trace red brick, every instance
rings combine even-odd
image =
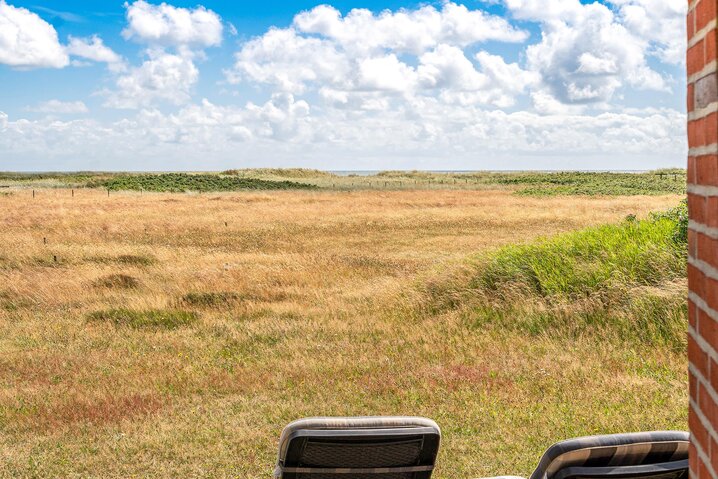
[[[716,414],[717,410],[716,405],[706,388],[702,387],[698,393],[698,402],[699,408],[705,417],[711,425],[715,427]]]
[[[715,349],[718,350],[718,323],[708,316],[698,311],[698,321],[699,335]]]
[[[708,434],[706,430],[693,410],[691,409],[689,412],[689,426],[691,433],[691,438],[694,443],[703,450],[707,452],[709,445],[709,439]]]
[[[687,33],[687,37],[689,41],[693,36],[695,33],[695,11],[691,10],[688,14],[686,20]]]
[[[694,158],[695,179],[689,183],[712,186],[718,186],[718,155],[705,155]]]
[[[694,266],[688,263],[687,267],[688,285],[690,290],[702,298],[704,291],[704,276],[702,272]]]
[[[695,237],[697,254],[693,256],[709,264],[718,270],[718,239],[714,239],[706,235],[699,233],[695,233],[694,236]]]
[[[716,0],[701,0],[696,6],[695,11],[696,23],[695,27],[696,31],[698,31],[705,27],[708,23],[716,18]]]
[[[703,138],[705,143],[703,145],[708,145],[713,144],[718,142],[718,113],[712,113],[701,120],[703,123],[702,127],[704,132]]]
[[[709,376],[708,365],[708,355],[700,347],[693,338],[689,336],[688,341],[688,352],[689,362],[697,368],[700,373],[704,376]]]
[[[688,84],[687,87],[687,111],[690,112],[694,111],[695,100],[694,91],[694,85],[692,84]]]
[[[706,144],[707,131],[706,124],[706,117],[696,120],[695,125],[695,135],[694,139],[695,143],[690,146],[705,146]]]
[[[716,32],[715,28],[707,32],[705,39],[704,56],[704,64],[707,64],[716,59]],[[712,1],[713,4],[715,9],[715,1]]]
[[[714,471],[718,468],[718,444],[711,435],[710,440],[710,450],[708,454],[711,464],[711,469]]]
[[[698,479],[713,479],[713,477],[710,472],[710,471],[706,465],[705,465],[702,460],[698,466]]]
[[[698,223],[706,224],[705,216],[706,202],[706,197],[689,193],[688,196],[688,206],[689,214],[690,218]]]
[[[702,39],[686,51],[687,53],[686,63],[687,69],[687,73],[689,76],[694,74],[703,69],[705,56],[704,39]]]
[[[689,290],[701,297],[705,302],[709,308],[718,311],[718,281],[706,275],[698,268],[690,264],[688,266],[688,278]],[[699,315],[699,329],[700,327],[700,323],[703,318]]]
[[[700,386],[698,381],[696,377],[691,373],[689,371],[689,394],[691,399],[697,402],[698,392]]]
[[[692,121],[688,123],[688,132],[689,146],[692,147],[706,146],[718,142],[718,113],[712,113],[704,117]]]
[[[710,358],[710,379],[711,387],[715,393],[716,389],[718,385],[718,363],[716,363]],[[696,388],[704,388],[705,386],[696,384]],[[698,392],[696,389],[696,393]]]
[[[710,196],[705,199],[704,224],[708,226],[713,228],[718,227],[718,196]]]
[[[698,470],[698,454],[695,446],[692,441],[689,445],[689,467],[691,471],[695,474]]]
[[[715,311],[718,311],[718,281],[704,275],[703,284],[704,293],[703,298],[709,307]]]

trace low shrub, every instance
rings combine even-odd
[[[168,174],[152,174],[118,175],[103,179],[89,182],[87,186],[113,190],[168,192],[176,192],[197,191],[202,192],[217,191],[264,190],[315,189],[312,185],[289,181],[273,181],[227,175],[209,174],[166,173]]]

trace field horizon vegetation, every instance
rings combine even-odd
[[[544,449],[555,441],[579,435],[657,429],[687,429],[687,326],[685,170],[668,170],[646,173],[470,173],[384,172],[368,177],[340,176],[318,171],[265,169],[189,174],[0,174],[0,240],[0,477],[269,477],[274,463],[279,432],[288,421],[312,415],[423,415],[438,421],[443,434],[436,479],[530,473]]]
[[[146,173],[71,172],[65,173],[22,173],[0,172],[0,186],[10,187],[69,188],[99,188],[115,191],[184,192],[238,191],[247,190],[325,189],[345,191],[370,189],[387,190],[435,189],[507,189],[523,195],[538,196],[569,195],[644,195],[685,194],[686,174],[685,169],[664,169],[639,173],[558,171],[554,172],[478,172],[381,171],[370,174],[349,173],[339,174],[320,170],[263,168],[226,170],[222,172]]]

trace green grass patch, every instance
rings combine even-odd
[[[88,315],[88,320],[96,322],[106,322],[111,323],[118,327],[129,327],[135,329],[158,329],[173,330],[185,326],[189,326],[198,320],[197,313],[179,310],[135,310],[120,308],[122,309],[114,309],[98,311],[92,313]]]
[[[181,302],[186,305],[196,307],[229,307],[238,301],[240,297],[237,293],[229,292],[191,292],[181,296]]]
[[[676,247],[673,237],[676,225],[668,219],[646,221],[628,221],[620,225],[607,225],[557,237],[529,245],[511,246],[504,248],[485,264],[483,271],[472,281],[472,286],[499,295],[516,290],[541,297],[560,296],[569,299],[576,299],[620,286],[652,286],[685,276],[685,258],[683,250]]]
[[[114,261],[119,264],[139,266],[150,266],[155,263],[156,263],[156,259],[154,257],[145,255],[134,255],[128,254],[126,255],[120,255],[115,258],[114,257]]]
[[[422,171],[384,171],[376,174],[375,178],[397,181],[405,180],[417,182],[421,184],[435,184],[460,187],[468,185],[502,186],[514,189],[516,194],[534,196],[579,195],[612,196],[686,194],[686,171],[679,169],[666,169],[640,173],[580,172],[481,172],[441,173]]]
[[[103,264],[116,264],[129,266],[146,267],[155,264],[157,261],[155,257],[148,255],[140,255],[126,254],[112,257],[108,256],[95,256],[84,259],[87,261]]]
[[[165,174],[153,174],[119,175],[102,180],[89,182],[88,187],[99,187],[114,190],[165,192],[174,192],[197,191],[201,192],[218,191],[259,190],[283,190],[312,189],[316,187],[310,185],[291,181],[274,181],[215,174],[200,174],[169,173]]]
[[[8,181],[27,182],[43,180],[62,180],[69,183],[82,183],[100,177],[109,175],[108,173],[92,172],[45,172],[31,173],[9,172],[0,172],[0,181]]]
[[[476,258],[475,263],[447,279],[429,281],[424,290],[422,310],[435,314],[451,310],[460,310],[463,321],[470,327],[493,327],[522,330],[535,335],[544,334],[576,336],[598,332],[603,338],[652,344],[664,344],[678,351],[684,351],[687,313],[685,282],[686,270],[686,206],[684,202],[679,207],[641,221],[630,218],[619,224],[600,226],[537,241],[529,244],[507,246],[491,254]]]
[[[686,172],[681,170],[659,171],[636,174],[630,173],[559,172],[553,173],[525,173],[491,174],[484,180],[500,184],[520,187],[515,193],[522,195],[541,196],[570,195],[600,195],[613,196],[682,194],[686,194]]]

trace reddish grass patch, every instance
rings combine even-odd
[[[145,416],[158,411],[166,402],[162,397],[155,393],[133,393],[125,396],[107,396],[99,398],[74,398],[59,405],[45,404],[39,407],[36,414],[29,415],[27,419],[33,429],[48,431],[60,429],[69,426],[87,424],[98,426],[119,423],[124,420]]]
[[[498,373],[492,370],[487,366],[472,366],[460,364],[451,364],[453,365],[439,366],[432,369],[428,375],[430,383],[447,389],[452,390],[479,385],[485,389],[495,389],[493,388],[505,389],[513,387],[514,383],[512,380],[503,377]]]

